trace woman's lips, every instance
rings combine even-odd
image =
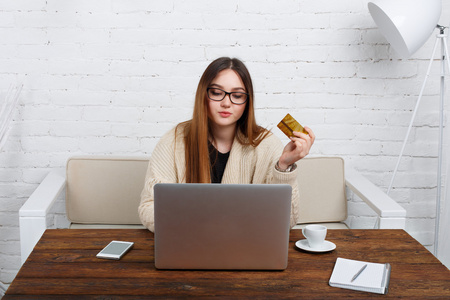
[[[231,116],[231,113],[229,112],[219,112],[219,114],[223,117],[227,117]]]

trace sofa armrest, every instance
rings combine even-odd
[[[51,171],[45,178],[20,209],[19,212],[20,239],[21,249],[21,262],[23,264],[46,229],[47,227],[46,221],[47,215],[53,204],[65,186],[66,180],[63,171]]]
[[[379,218],[379,229],[405,229],[406,219],[406,210],[398,204],[398,203],[383,192],[375,185],[352,168],[345,168],[345,175],[346,185],[378,214]]]

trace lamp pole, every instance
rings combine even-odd
[[[441,64],[440,85],[439,124],[439,133],[438,156],[437,184],[436,207],[435,226],[434,249],[435,256],[437,256],[439,231],[440,215],[441,192],[442,184],[442,164],[443,142],[443,133],[445,86],[446,66],[445,62],[447,62],[448,69],[450,72],[450,63],[448,59],[449,57],[445,29],[446,27],[439,25],[435,27],[439,29],[439,34],[436,35],[436,39],[431,58],[430,59],[426,75],[410,122],[408,128],[407,133],[402,146],[387,192],[388,196],[391,191],[396,174],[413,124],[424,90],[427,80],[430,74],[431,68],[438,44],[440,42],[441,53],[440,60]]]
[[[438,37],[441,41],[441,64],[440,87],[440,105],[439,128],[439,138],[438,161],[437,188],[436,206],[435,227],[434,253],[437,258],[438,254],[439,233],[440,225],[440,215],[441,211],[440,207],[441,201],[442,175],[443,141],[443,133],[444,111],[445,80],[446,70],[445,61],[447,61],[449,68],[448,70],[450,71],[450,64],[448,59],[449,57],[447,43],[447,36],[444,31],[445,31],[445,27],[437,25],[440,30]]]

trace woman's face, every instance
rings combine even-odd
[[[208,116],[217,129],[233,128],[236,126],[236,122],[240,119],[246,107],[247,103],[241,104],[235,104],[231,102],[230,97],[232,95],[226,95],[222,101],[213,101],[207,97],[208,105]],[[217,88],[229,93],[232,92],[238,92],[245,93],[247,92],[243,83],[243,82],[237,73],[233,70],[229,69],[221,70],[210,84],[209,88]]]

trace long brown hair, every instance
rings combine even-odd
[[[219,72],[228,69],[234,70],[240,77],[244,84],[246,91],[249,95],[243,115],[237,122],[236,131],[236,136],[239,143],[256,147],[270,132],[257,125],[254,113],[254,94],[252,80],[247,68],[242,61],[236,58],[221,57],[213,61],[205,70],[199,82],[195,97],[195,101],[192,119],[178,125],[184,127],[185,161],[186,159],[186,183],[211,183],[210,170],[211,166],[209,158],[208,142],[208,138],[212,137],[211,130],[210,121],[208,117],[208,106],[207,89]]]

